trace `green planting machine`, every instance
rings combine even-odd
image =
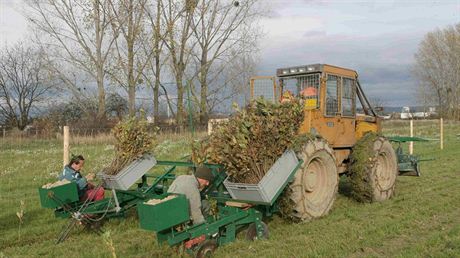
[[[244,184],[231,182],[221,165],[211,164],[202,164],[214,174],[214,179],[209,186],[201,191],[202,199],[207,200],[211,207],[208,214],[204,214],[206,222],[198,225],[193,225],[190,220],[189,202],[184,195],[167,193],[168,186],[175,178],[175,172],[177,168],[182,167],[194,169],[195,165],[189,162],[167,161],[156,161],[152,156],[146,155],[127,167],[116,176],[98,175],[102,180],[104,188],[111,191],[110,197],[94,202],[81,202],[78,197],[76,184],[72,182],[48,189],[39,188],[39,194],[42,207],[54,209],[55,215],[59,217],[70,218],[69,222],[58,237],[57,242],[65,240],[73,226],[77,224],[82,224],[98,233],[102,233],[101,229],[97,226],[101,220],[105,218],[125,216],[128,210],[136,206],[141,228],[155,232],[159,243],[165,242],[171,246],[180,246],[187,241],[204,235],[206,240],[184,250],[198,257],[203,257],[213,252],[218,246],[234,241],[238,232],[246,228],[246,238],[252,240],[268,237],[268,226],[261,220],[277,212],[279,197],[302,163],[290,149],[281,156],[258,184]],[[160,176],[155,176],[148,173],[154,166],[164,166],[164,171]]]

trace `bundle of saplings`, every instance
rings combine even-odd
[[[207,161],[207,158],[209,146],[209,137],[205,137],[204,139],[198,140],[192,140],[191,147],[191,160],[194,164],[198,166],[203,164],[203,163]]]
[[[127,165],[144,154],[152,152],[155,145],[155,135],[148,132],[148,122],[143,118],[130,117],[132,118],[121,121],[112,129],[112,133],[116,141],[115,146],[115,157],[107,168],[104,169],[104,173],[110,175],[114,175],[121,171]]]
[[[223,164],[232,182],[254,184],[258,183],[287,148],[298,149],[299,139],[304,139],[304,136],[298,135],[298,131],[303,118],[303,110],[300,100],[296,99],[286,103],[272,103],[261,98],[250,103],[246,108],[241,110],[237,109],[236,114],[230,118],[228,122],[220,124],[210,137],[207,146],[207,160],[213,163]]]

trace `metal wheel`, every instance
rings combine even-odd
[[[302,166],[296,173],[294,182],[290,184],[291,194],[291,199],[294,204],[294,208],[292,216],[301,220],[308,220],[326,215],[331,208],[336,197],[338,189],[338,176],[336,164],[332,149],[324,139],[314,139],[305,144],[298,156],[303,162]]]
[[[417,163],[415,168],[416,176],[420,177],[421,176],[420,169],[420,165],[417,161]]]
[[[246,239],[250,241],[253,241],[257,239],[268,239],[269,237],[269,230],[267,225],[263,222],[261,222],[262,232],[262,236],[260,237],[258,237],[256,225],[256,223],[254,223],[250,224],[246,232]]]
[[[388,199],[392,196],[394,192],[396,179],[398,172],[397,160],[396,155],[394,151],[390,142],[383,137],[379,137],[373,142],[374,158],[370,160],[371,163],[368,170],[370,181],[370,185],[373,192],[372,201],[383,201]]]
[[[212,257],[212,255],[217,248],[218,246],[216,241],[214,240],[207,240],[202,243],[197,252],[196,255],[197,258],[210,257]]]

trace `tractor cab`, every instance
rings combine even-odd
[[[301,98],[306,99],[305,104],[305,109],[310,110],[321,110],[324,115],[329,117],[338,116],[350,117],[355,115],[356,106],[355,99],[355,92],[354,88],[355,84],[356,72],[351,70],[318,64],[297,67],[283,68],[277,70],[277,75],[282,93],[291,92]],[[326,81],[326,86],[323,90],[320,83]],[[321,94],[322,89],[325,93]]]

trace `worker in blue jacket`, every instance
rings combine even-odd
[[[94,201],[102,200],[104,197],[104,189],[101,187],[95,187],[92,183],[88,182],[94,180],[94,174],[88,174],[86,177],[82,176],[80,171],[84,165],[84,159],[82,155],[76,155],[78,156],[73,156],[68,165],[65,166],[63,171],[59,178],[61,180],[66,179],[69,181],[76,182],[78,189],[78,193],[81,201],[89,200]]]

